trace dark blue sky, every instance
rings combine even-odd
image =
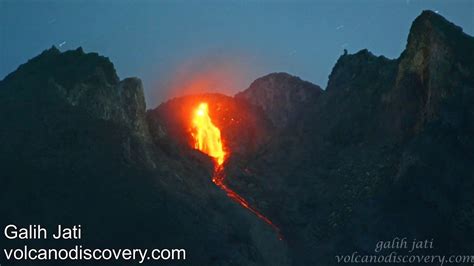
[[[329,74],[335,62],[345,47],[351,54],[366,47],[376,55],[384,55],[390,58],[398,57],[404,47],[411,22],[424,8],[436,11],[464,29],[471,36],[474,32],[474,1],[417,1],[413,0],[387,1],[201,1],[81,1],[77,0],[45,1],[0,0],[0,79],[20,65],[54,44],[62,50],[74,49],[81,45],[86,52],[97,52],[110,58],[115,65],[120,77],[137,76],[143,79],[149,107],[153,107],[168,97],[181,93],[188,87],[198,87],[202,90],[219,91],[229,94],[244,89],[256,78],[271,72],[285,71],[317,84],[324,88]]]

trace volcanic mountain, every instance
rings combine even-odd
[[[280,225],[288,241],[293,262],[298,265],[336,265],[334,255],[351,254],[355,251],[372,254],[376,241],[392,239],[397,236],[413,239],[436,239],[434,254],[464,254],[474,250],[474,224],[472,192],[474,188],[474,46],[474,38],[463,33],[461,29],[434,12],[424,11],[412,24],[406,48],[398,59],[388,59],[363,50],[353,54],[343,53],[332,70],[326,90],[301,113],[293,126],[284,129],[250,160],[246,161],[246,168],[229,166],[230,185]]]
[[[40,224],[47,228],[55,228],[57,224],[72,225],[81,224],[85,234],[79,245],[90,248],[104,247],[109,248],[141,247],[146,248],[185,248],[187,259],[198,265],[224,265],[229,262],[239,265],[288,265],[284,242],[278,240],[271,228],[234,203],[211,182],[212,160],[188,146],[184,149],[173,148],[174,142],[161,131],[160,124],[151,123],[146,112],[141,80],[134,78],[119,80],[112,64],[108,59],[93,53],[86,54],[80,49],[62,53],[54,47],[27,62],[0,82],[0,119],[2,126],[0,137],[2,170],[0,199],[1,227],[11,224],[25,225]],[[28,243],[32,248],[69,247],[69,243],[61,243],[48,239]],[[1,239],[2,247],[23,248],[25,242]],[[35,261],[22,261],[22,265],[38,265]],[[63,261],[57,261],[54,265],[63,265]],[[170,126],[163,131],[169,132]]]
[[[81,244],[96,247],[187,248],[189,265],[336,265],[335,256],[354,253],[373,254],[376,242],[400,237],[435,240],[435,247],[429,254],[468,254],[474,250],[474,163],[474,38],[436,13],[425,10],[412,24],[405,49],[397,60],[376,56],[366,50],[340,56],[330,75],[326,89],[285,73],[273,73],[258,79],[245,90],[233,96],[217,94],[200,94],[174,98],[150,110],[146,110],[141,81],[137,78],[119,79],[111,62],[107,58],[80,50],[61,52],[53,47],[22,65],[0,82],[0,160],[3,166],[0,181],[0,227],[9,224],[81,224],[88,233]],[[208,136],[219,136],[225,156],[221,163],[197,145],[193,117],[201,104],[206,104],[206,122],[219,132]],[[245,201],[239,202],[213,180],[217,170],[224,177],[221,183]],[[43,240],[31,244],[40,248],[60,245],[53,241]],[[22,241],[9,241],[1,246],[23,247]],[[256,212],[269,220],[283,236],[281,241],[273,227]]]

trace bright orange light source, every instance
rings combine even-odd
[[[242,197],[226,185],[224,181],[225,177],[224,165],[223,164],[226,154],[223,149],[220,130],[212,122],[209,113],[208,104],[204,102],[201,102],[194,111],[192,117],[192,127],[191,134],[194,140],[194,148],[199,150],[211,157],[213,157],[216,163],[212,180],[216,185],[226,192],[226,195],[254,214],[272,227],[278,234],[279,240],[283,239],[279,228],[275,225],[265,216],[252,206]]]
[[[208,104],[203,102],[199,104],[197,108],[194,112],[192,123],[193,128],[192,133],[195,142],[194,144],[194,148],[197,149],[214,158],[217,164],[221,166],[224,161],[226,155],[223,149],[220,130],[212,122],[209,113]]]

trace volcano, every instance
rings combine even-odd
[[[180,150],[181,156],[190,148],[195,149],[209,156],[212,162],[211,179],[213,183],[226,193],[229,198],[258,217],[272,228],[277,234],[278,238],[283,239],[280,230],[268,217],[263,214],[246,199],[227,185],[228,177],[226,166],[228,162],[241,158],[246,158],[257,152],[269,139],[274,128],[271,121],[267,118],[262,109],[250,104],[244,100],[219,94],[198,94],[175,98],[161,105],[149,113],[148,117],[156,128],[165,128],[167,138],[161,138],[161,145],[167,146],[170,142],[175,144],[172,150]],[[166,140],[168,138],[172,141]]]
[[[194,148],[199,150],[213,158],[215,162],[215,166],[212,178],[212,182],[224,191],[226,192],[227,196],[254,214],[259,218],[272,227],[278,234],[279,239],[282,239],[280,229],[268,218],[261,213],[254,207],[251,206],[248,201],[234,191],[225,184],[225,175],[224,162],[226,155],[230,157],[230,151],[226,153],[223,147],[220,129],[218,128],[212,123],[209,112],[208,103],[204,102],[201,102],[194,111],[192,117],[192,125],[191,134],[195,142]],[[232,121],[235,118],[231,118]]]
[[[412,24],[406,48],[397,60],[376,56],[365,49],[352,54],[344,51],[333,68],[325,89],[286,73],[273,73],[255,80],[248,88],[232,97],[220,94],[196,94],[171,99],[150,110],[146,110],[143,86],[138,78],[119,79],[112,63],[106,58],[80,49],[62,52],[53,47],[22,65],[0,82],[0,161],[2,165],[0,180],[0,228],[10,223],[31,224],[35,221],[53,229],[58,224],[80,224],[88,232],[81,244],[93,247],[121,248],[131,246],[151,248],[172,247],[186,248],[191,265],[340,265],[333,256],[358,252],[378,256],[374,249],[376,242],[402,236],[417,240],[434,239],[434,248],[426,251],[431,254],[470,254],[474,248],[474,163],[474,38],[435,12],[424,11]],[[24,247],[24,242],[0,238],[2,247]],[[47,239],[34,242],[39,247],[58,247],[54,240]],[[274,232],[284,234],[285,241],[279,241]],[[64,261],[51,261],[51,265],[64,265]],[[21,265],[38,265],[34,262],[21,261]]]

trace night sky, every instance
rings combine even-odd
[[[0,0],[0,80],[21,64],[53,45],[64,51],[82,46],[86,52],[97,52],[110,58],[114,64],[120,77],[137,76],[143,79],[149,109],[170,97],[187,92],[189,88],[205,91],[218,91],[231,94],[246,88],[255,78],[273,72],[288,72],[317,84],[324,88],[333,65],[345,47],[351,54],[365,48],[376,54],[396,59],[404,48],[411,23],[425,8],[436,11],[464,29],[471,36],[474,32],[474,1],[417,1],[411,0],[391,1],[206,1],[34,1]]]

